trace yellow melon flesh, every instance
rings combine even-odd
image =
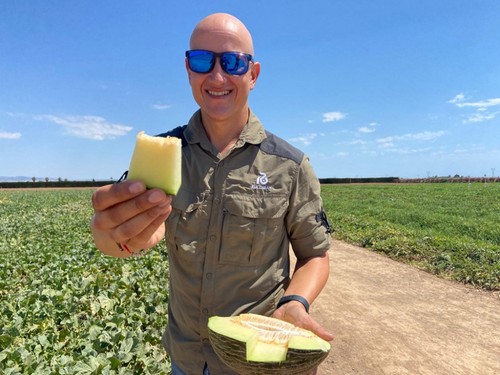
[[[127,178],[142,180],[145,184],[147,188],[157,188],[161,189],[171,196],[177,194],[181,184],[181,162],[182,158],[181,147],[181,139],[174,137],[156,137],[150,136],[141,131],[137,136],[134,152],[131,160]]]
[[[210,341],[215,352],[224,363],[241,374],[278,374],[297,375],[306,373],[318,366],[327,356],[330,349],[330,344],[309,331],[277,319],[253,314],[242,314],[238,316],[227,317],[213,316],[209,318],[208,324]]]

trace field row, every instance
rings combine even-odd
[[[103,257],[93,245],[89,230],[91,190],[56,190],[0,191],[0,374],[170,374],[170,363],[159,341],[167,323],[168,295],[168,267],[164,242],[145,257],[125,260]],[[322,185],[324,204],[333,227],[336,238],[370,248],[445,277],[493,290],[500,290],[500,184],[384,184],[380,185]]]
[[[0,374],[170,374],[170,363],[159,341],[167,323],[168,293],[168,268],[164,249],[158,249],[147,256],[125,261],[102,256],[93,245],[89,230],[91,190],[59,191],[0,191]]]
[[[500,290],[500,183],[478,184],[392,184],[370,185],[323,185],[322,189],[325,207],[335,229],[334,236],[339,239],[384,253],[393,258],[407,262],[441,276],[487,289]]]

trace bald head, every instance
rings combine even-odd
[[[238,18],[226,13],[216,13],[206,17],[200,21],[193,31],[190,40],[190,49],[209,49],[217,52],[232,51],[244,52],[254,55],[252,36],[243,23]]]

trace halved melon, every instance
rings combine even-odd
[[[311,332],[275,318],[267,317],[254,314],[242,314],[238,316],[228,317],[213,316],[208,320],[209,337],[215,352],[224,363],[241,374],[283,374],[292,375],[305,374],[315,368],[326,358],[331,347],[329,343]]]
[[[127,178],[142,180],[145,184],[147,188],[160,188],[170,195],[176,195],[181,184],[181,165],[182,157],[181,146],[182,144],[180,139],[175,137],[157,137],[146,135],[142,130],[137,136],[134,152],[131,160]]]

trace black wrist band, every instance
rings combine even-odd
[[[288,296],[283,296],[279,301],[277,305],[277,308],[281,307],[282,305],[291,301],[297,301],[303,304],[307,313],[309,312],[309,310],[310,306],[308,302],[304,297],[297,295],[286,295]]]

